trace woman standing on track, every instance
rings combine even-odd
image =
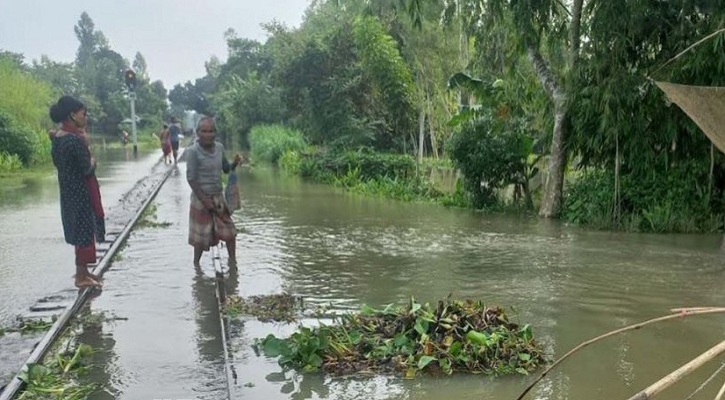
[[[50,109],[50,116],[53,122],[62,124],[60,130],[51,132],[52,154],[53,161],[57,169],[60,194],[61,217],[66,242],[75,246],[75,261],[76,265],[75,286],[81,288],[93,286],[101,287],[100,279],[88,271],[88,264],[96,263],[96,253],[95,246],[96,240],[103,241],[105,233],[104,215],[98,183],[95,174],[96,160],[91,154],[85,132],[87,113],[84,104],[70,96],[63,96]]]

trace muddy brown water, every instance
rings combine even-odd
[[[648,235],[595,232],[531,218],[487,215],[424,204],[410,204],[350,195],[326,186],[304,183],[267,169],[258,168],[240,173],[243,208],[235,214],[240,233],[237,239],[240,273],[231,277],[227,289],[243,296],[287,292],[302,296],[309,305],[331,304],[333,310],[355,309],[364,303],[376,306],[405,301],[412,295],[423,301],[434,301],[451,293],[460,298],[478,298],[510,308],[516,320],[533,325],[534,333],[553,357],[559,356],[583,340],[620,327],[665,314],[675,306],[725,305],[725,256],[719,251],[720,235]],[[121,259],[108,272],[103,294],[92,302],[91,310],[121,317],[83,335],[97,350],[88,379],[103,386],[93,399],[225,399],[226,391],[211,261],[207,254],[199,272],[191,264],[191,249],[186,243],[189,190],[184,178],[185,164],[181,164],[157,196],[157,218],[171,226],[134,230]],[[725,335],[725,316],[706,316],[668,322],[607,340],[581,351],[541,382],[528,398],[543,400],[625,399],[723,339]],[[357,379],[343,379],[281,370],[276,361],[254,353],[252,343],[270,333],[284,336],[295,330],[293,325],[267,324],[248,319],[234,323],[231,344],[238,379],[233,388],[239,399],[513,399],[533,377],[423,376],[409,382],[394,376]],[[683,399],[720,365],[722,357],[657,398]],[[712,399],[722,383],[722,376],[696,398]],[[7,264],[0,268],[7,276],[18,272]],[[60,246],[57,254],[70,259],[70,250]],[[58,241],[57,233],[47,233],[47,241]]]

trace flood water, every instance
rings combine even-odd
[[[52,297],[60,302],[71,303],[77,293],[72,278],[75,270],[72,246],[65,244],[60,217],[59,196],[56,174],[53,169],[28,178],[3,180],[0,189],[0,270],[0,327],[13,326],[16,316],[27,315],[29,308],[42,298]],[[118,202],[122,195],[131,189],[158,160],[158,156],[141,153],[134,159],[130,146],[125,148],[109,149],[95,148],[94,153],[98,160],[97,174],[107,214],[119,206]],[[0,337],[0,387],[4,385],[23,363],[41,334],[22,335],[12,334]]]
[[[41,174],[30,178],[6,181],[0,188],[0,261],[0,326],[5,326],[17,315],[25,311],[38,299],[68,290],[75,293],[72,276],[75,272],[73,260],[73,248],[65,243],[60,218],[59,191],[55,170],[49,170],[48,174]],[[113,206],[158,159],[154,156],[143,155],[133,158],[130,146],[124,149],[93,150],[98,160],[97,173],[106,211]]]
[[[519,322],[531,324],[538,339],[555,359],[582,341],[616,328],[666,314],[673,307],[725,305],[725,255],[719,251],[720,235],[647,235],[594,232],[537,219],[487,215],[423,204],[410,204],[350,195],[326,186],[304,183],[260,167],[240,173],[243,209],[236,212],[239,271],[227,288],[243,296],[287,292],[303,296],[308,304],[332,304],[333,309],[354,309],[365,303],[375,306],[406,301],[411,295],[422,301],[434,301],[452,293],[455,297],[480,299],[515,310],[509,313]],[[89,379],[104,387],[92,399],[223,399],[226,391],[211,259],[206,254],[199,272],[191,264],[191,248],[186,244],[189,192],[184,175],[185,167],[182,163],[157,195],[157,217],[171,226],[134,230],[120,259],[106,275],[104,291],[91,305],[91,310],[119,317],[84,338],[97,349]],[[528,398],[542,400],[625,399],[724,339],[725,315],[673,320],[600,342],[572,357],[541,382]],[[514,399],[533,377],[489,377],[458,375],[451,377],[420,377],[409,382],[396,377],[341,379],[282,370],[275,360],[256,355],[251,346],[255,338],[292,333],[295,327],[247,320],[235,324],[231,343],[238,380],[234,387],[241,399]],[[25,220],[5,210],[13,206],[3,200],[3,222],[8,215],[20,225],[58,218],[57,205],[16,203]],[[684,399],[721,364],[722,358],[657,397],[663,399]],[[1,286],[13,278],[18,286],[25,276],[7,258],[24,256],[16,249],[29,249],[32,243],[19,239],[0,264]],[[72,265],[72,250],[63,245],[60,228],[39,237],[58,248],[54,260],[66,258]],[[712,399],[722,383],[717,380],[697,398]],[[34,299],[44,291],[40,283],[29,298]],[[17,296],[26,296],[25,289],[12,287]],[[58,274],[71,284],[70,273]]]

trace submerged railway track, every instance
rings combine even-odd
[[[169,177],[178,169],[156,164],[149,175],[137,182],[136,186],[123,196],[116,207],[120,214],[125,213],[126,217],[107,218],[109,225],[106,240],[97,245],[97,261],[91,272],[101,277],[108,271],[116,254],[120,252],[133,229]],[[75,298],[66,302],[55,303],[43,299],[30,308],[29,318],[46,318],[50,316],[56,316],[54,323],[36,344],[26,361],[5,387],[0,388],[0,400],[11,400],[21,393],[24,387],[24,383],[20,376],[27,371],[28,365],[42,362],[54,344],[68,327],[70,323],[91,297],[95,289],[89,288],[80,290]],[[214,247],[212,251],[215,274],[216,295],[220,322],[220,333],[225,361],[224,367],[227,383],[226,388],[227,398],[234,398],[233,391],[237,377],[230,360],[231,356],[227,345],[229,332],[229,322],[222,312],[222,308],[226,294],[224,281],[226,272],[222,265],[220,247]]]

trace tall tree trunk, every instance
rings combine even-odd
[[[439,159],[438,146],[433,120],[433,111],[430,97],[428,94],[427,99],[428,118],[429,132],[431,143],[432,151],[435,159]]]
[[[529,58],[539,79],[547,93],[554,103],[554,124],[549,161],[548,176],[545,187],[544,195],[539,212],[540,217],[551,218],[557,216],[561,205],[563,190],[564,173],[567,161],[565,142],[565,125],[568,114],[569,108],[566,94],[536,47],[530,46],[527,49]]]
[[[563,194],[563,186],[564,176],[567,159],[564,140],[565,136],[565,123],[568,112],[568,107],[564,101],[556,101],[554,110],[555,117],[549,161],[548,176],[545,188],[545,192],[539,212],[540,216],[546,218],[553,218],[557,216],[560,210]]]
[[[421,163],[423,158],[424,148],[425,124],[425,108],[421,105],[419,113],[419,124],[418,147],[418,163]]]
[[[565,141],[566,135],[566,122],[569,117],[569,109],[568,96],[566,90],[558,81],[536,47],[529,43],[527,47],[528,56],[533,65],[534,69],[544,88],[554,104],[554,122],[548,172],[544,195],[539,212],[540,217],[551,218],[558,216],[562,202],[564,175],[567,162],[566,145]],[[579,56],[581,24],[581,17],[584,4],[584,0],[573,0],[570,27],[570,44],[567,71],[572,71],[577,63]]]

